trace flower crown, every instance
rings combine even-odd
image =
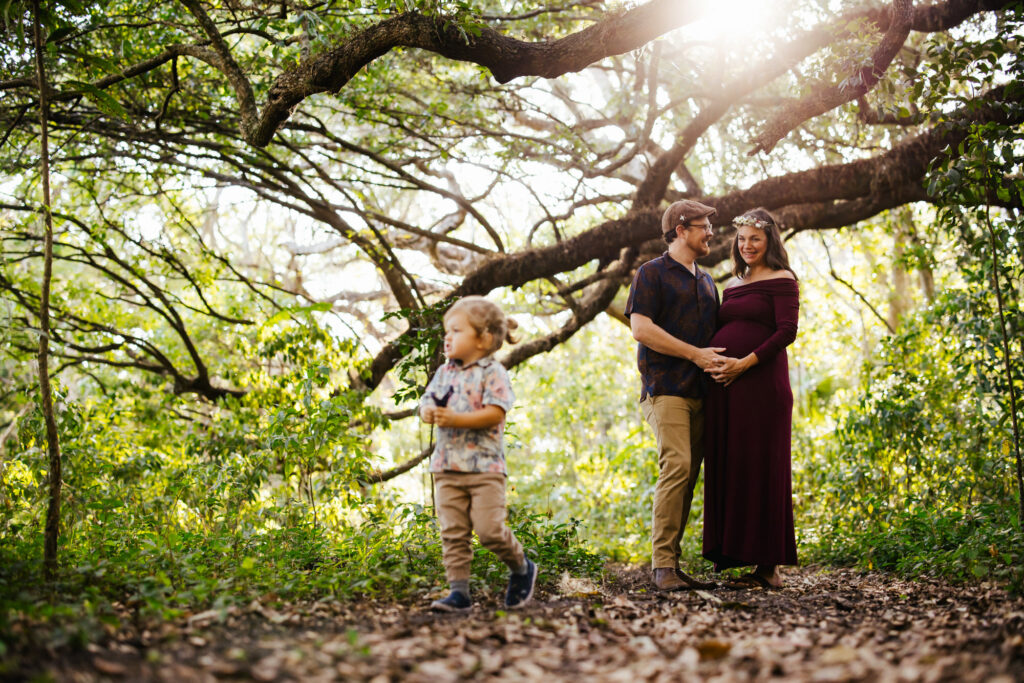
[[[742,215],[733,219],[732,224],[737,227],[744,226],[751,226],[763,231],[767,229],[770,225],[768,221],[756,218],[750,215]]]

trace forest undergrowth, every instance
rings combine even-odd
[[[135,530],[115,527],[85,540],[66,556],[68,564],[54,584],[42,581],[42,567],[25,559],[41,555],[5,541],[0,547],[0,649],[8,675],[23,670],[27,652],[83,653],[126,640],[140,642],[142,632],[186,634],[199,613],[220,624],[226,615],[249,614],[254,603],[287,615],[313,604],[355,612],[380,604],[418,612],[444,589],[437,524],[429,509],[407,504],[379,509],[342,535],[310,526],[252,535],[204,535],[166,529]],[[1010,601],[1020,599],[1022,534],[1006,530],[1009,520],[985,518],[1000,511],[982,506],[971,515],[926,518],[909,513],[895,517],[890,528],[871,533],[821,534],[828,541],[801,547],[803,562],[813,568],[793,570],[798,585],[835,579],[814,578],[837,572],[856,581],[866,580],[939,587],[951,594],[996,591]],[[544,601],[561,599],[583,585],[610,595],[647,592],[646,571],[612,563],[580,541],[578,519],[566,524],[513,507],[509,522],[543,572],[540,590]],[[477,546],[473,566],[474,585],[485,606],[497,610],[507,571],[491,553]],[[691,537],[683,564],[699,574],[709,567],[696,557],[697,542]]]
[[[379,598],[289,600],[275,594],[155,621],[133,620],[126,605],[115,606],[123,615],[120,625],[109,624],[104,638],[77,646],[35,643],[23,640],[6,653],[0,680],[111,680],[210,681],[241,678],[260,681],[364,681],[549,680],[735,680],[783,678],[796,681],[909,680],[1011,682],[1024,675],[1024,600],[987,581],[955,586],[941,580],[903,580],[890,573],[810,567],[788,570],[783,591],[720,589],[677,593],[651,592],[646,568],[613,566],[597,580],[574,579],[548,571],[533,603],[515,613],[501,609],[501,591],[485,584],[476,591],[477,604],[469,615],[439,615],[426,609],[436,590],[398,601]]]

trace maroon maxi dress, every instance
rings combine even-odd
[[[704,515],[703,557],[715,563],[716,570],[746,565],[795,565],[797,560],[791,490],[791,429],[793,398],[789,380],[786,348],[796,337],[799,307],[799,286],[795,280],[782,278],[764,280],[725,289],[718,315],[718,330],[708,346],[725,348],[724,355],[741,359],[753,351],[760,361],[727,386],[712,382],[705,400]]]

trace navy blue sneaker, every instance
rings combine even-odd
[[[538,570],[537,566],[531,560],[527,559],[527,570],[525,574],[520,575],[513,573],[510,576],[505,599],[505,606],[509,608],[517,608],[529,602],[532,597]]]
[[[433,601],[430,606],[432,610],[436,611],[451,612],[467,612],[472,608],[473,604],[471,599],[462,592],[452,591],[446,598]]]

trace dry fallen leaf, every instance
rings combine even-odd
[[[728,655],[733,645],[729,643],[714,639],[710,639],[697,643],[696,648],[702,661],[722,659]]]
[[[102,674],[114,676],[122,676],[126,674],[127,669],[123,664],[96,656],[93,659],[93,666]]]
[[[558,591],[563,597],[578,598],[583,598],[593,596],[600,595],[600,587],[592,579],[572,577],[567,573],[563,573],[558,582]]]
[[[838,645],[825,650],[821,655],[820,661],[823,665],[827,666],[839,664],[845,664],[853,661],[857,659],[857,651],[845,645]]]
[[[283,662],[283,657],[279,654],[275,653],[260,660],[252,667],[251,673],[254,679],[258,681],[265,682],[273,681],[278,678]]]

